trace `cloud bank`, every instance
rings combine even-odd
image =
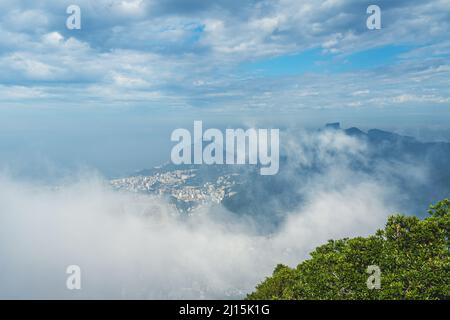
[[[326,134],[313,141],[316,146],[314,156],[305,152],[299,163],[307,167],[316,155],[329,164],[327,170],[305,185],[303,205],[289,213],[279,228],[271,234],[260,234],[251,220],[244,221],[219,206],[204,208],[188,219],[181,218],[172,207],[160,199],[143,195],[114,192],[104,181],[92,174],[57,188],[16,181],[3,173],[0,177],[0,298],[54,298],[73,299],[82,298],[167,299],[186,298],[200,299],[209,298],[240,298],[254,289],[255,285],[272,272],[275,264],[284,263],[294,266],[307,257],[309,252],[329,239],[368,235],[384,225],[386,217],[395,210],[390,201],[393,190],[372,177],[356,175],[344,165],[348,154],[355,156],[364,147],[352,138],[341,136],[333,137]],[[82,291],[70,291],[66,289],[66,269],[68,265],[80,265],[82,272]],[[337,152],[337,163],[333,166],[331,160]],[[314,145],[305,145],[303,151]]]

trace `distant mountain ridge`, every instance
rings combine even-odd
[[[334,123],[329,123],[325,125],[325,129],[331,130],[344,131],[347,135],[351,136],[360,137],[364,137],[370,139],[374,141],[381,141],[385,140],[390,141],[400,141],[398,140],[413,142],[418,142],[414,137],[401,135],[391,132],[378,129],[371,129],[367,131],[367,133],[363,131],[356,127],[352,127],[347,129],[341,129],[339,121]]]
[[[289,212],[302,205],[304,197],[302,191],[307,183],[322,174],[326,165],[318,161],[308,168],[300,165],[297,159],[281,154],[279,175],[271,176],[260,176],[256,166],[244,165],[174,165],[170,163],[148,170],[143,170],[131,177],[112,180],[111,184],[115,189],[156,195],[165,197],[182,213],[192,214],[201,205],[222,204],[230,211],[242,215],[258,216],[258,220],[264,225],[276,225]],[[340,132],[365,142],[368,147],[364,154],[364,161],[358,158],[350,159],[349,165],[355,173],[364,173],[386,183],[395,183],[403,193],[405,210],[420,212],[431,203],[450,195],[450,143],[435,142],[427,143],[421,142],[411,137],[377,129],[372,129],[365,132],[356,127],[344,129],[337,122],[328,124],[323,129]],[[426,169],[428,183],[412,180],[401,172],[402,166],[415,166]],[[392,172],[388,172],[388,167],[397,168]]]

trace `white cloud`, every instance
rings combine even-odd
[[[285,108],[289,110],[301,108],[325,108],[349,106],[371,107],[379,99],[387,103],[402,95],[424,95],[419,91],[424,83],[442,91],[439,98],[413,101],[422,105],[445,102],[448,97],[448,42],[445,37],[450,32],[448,1],[414,2],[382,2],[383,28],[380,32],[369,32],[365,27],[366,7],[356,0],[333,1],[291,0],[244,2],[217,1],[214,5],[195,1],[179,1],[103,0],[94,2],[79,1],[84,21],[82,31],[72,32],[65,29],[65,2],[57,6],[51,1],[36,4],[11,1],[2,2],[0,30],[0,80],[10,84],[30,87],[35,86],[48,91],[47,97],[57,97],[56,104],[64,100],[52,94],[57,83],[77,83],[66,88],[66,95],[85,103],[94,103],[91,95],[85,97],[78,87],[91,88],[105,87],[104,94],[114,93],[114,86],[126,87],[128,95],[139,97],[131,103],[146,105],[144,90],[161,93],[158,105],[168,105],[164,99],[169,96],[185,106],[200,107],[240,109],[245,108]],[[266,77],[243,72],[241,66],[251,61],[296,53],[313,48],[322,48],[326,63],[318,66],[319,71],[345,64],[349,54],[381,46],[398,44],[414,45],[410,51],[402,54],[398,64],[371,72],[354,70],[344,73],[313,77],[303,74],[296,77],[285,76],[274,81]],[[352,99],[349,90],[339,83],[351,83],[353,92],[371,91],[374,99],[365,101]],[[386,88],[383,76],[396,84],[399,92],[376,90],[380,86]],[[313,97],[302,96],[300,90],[295,90],[286,83],[291,82],[303,91],[311,89],[318,94]],[[101,96],[100,91],[95,100],[111,103],[113,96]],[[263,97],[263,92],[267,92],[269,82],[272,98]],[[25,20],[35,21],[34,28],[29,28]],[[195,79],[202,79],[203,86],[194,85]],[[117,105],[123,103],[123,99],[117,99]]]
[[[30,88],[22,86],[8,86],[0,85],[0,101],[7,101],[24,100],[42,98],[46,96],[45,92],[37,88]]]
[[[250,291],[280,262],[295,264],[307,256],[307,252],[328,238],[367,234],[383,224],[387,210],[375,195],[380,191],[371,185],[360,185],[331,193],[318,193],[302,211],[292,215],[284,228],[270,238],[259,236],[230,220],[225,224],[210,217],[207,212],[184,222],[176,219],[174,210],[159,200],[149,197],[117,194],[96,181],[89,180],[55,190],[46,189],[42,186],[30,186],[6,180],[3,176],[0,180],[0,230],[2,265],[0,297],[5,298],[210,298],[241,297]],[[72,264],[80,265],[83,273],[82,291],[77,294],[65,289],[65,268]]]
[[[11,30],[17,31],[32,32],[41,31],[47,29],[49,25],[49,19],[47,16],[46,12],[38,9],[25,10],[13,9],[8,14],[5,19],[1,22],[2,25]]]
[[[256,284],[270,274],[277,263],[284,263],[294,266],[307,257],[311,250],[330,239],[368,235],[384,225],[387,215],[395,211],[398,200],[396,185],[351,170],[348,161],[363,156],[366,147],[354,138],[330,132],[306,135],[302,140],[290,145],[290,159],[296,159],[294,168],[304,168],[313,164],[322,164],[324,171],[314,179],[302,182],[303,205],[287,215],[283,224],[273,234],[263,235],[256,231],[254,221],[239,219],[218,206],[203,209],[187,219],[179,219],[175,209],[159,198],[115,192],[92,174],[57,188],[15,181],[4,174],[0,175],[0,255],[2,259],[0,297],[5,298],[238,298],[253,290]],[[82,267],[82,290],[78,292],[67,291],[65,268],[73,263]],[[417,175],[417,168],[411,171],[403,164],[402,170],[396,170],[396,174]]]

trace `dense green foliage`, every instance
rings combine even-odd
[[[389,217],[384,230],[377,231],[375,235],[366,238],[360,237],[351,239],[333,240],[317,248],[311,254],[311,258],[301,263],[293,269],[283,265],[278,265],[271,276],[257,286],[256,291],[248,295],[247,299],[450,299],[450,202],[447,198],[429,209],[430,216],[423,220],[413,216],[396,215]],[[377,289],[368,289],[367,282],[369,275],[366,268],[371,265],[379,266],[381,273],[381,287]]]

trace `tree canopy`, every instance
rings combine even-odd
[[[248,299],[348,299],[450,299],[450,200],[446,199],[429,208],[429,217],[422,220],[414,216],[394,215],[389,217],[384,229],[377,231],[375,235],[349,239],[331,240],[326,244],[318,247],[310,254],[311,258],[302,262],[294,269],[281,264],[276,267],[272,275],[256,287],[255,291],[247,296]],[[372,276],[367,271],[368,266],[376,266],[381,272],[379,289],[367,287],[368,278]]]

